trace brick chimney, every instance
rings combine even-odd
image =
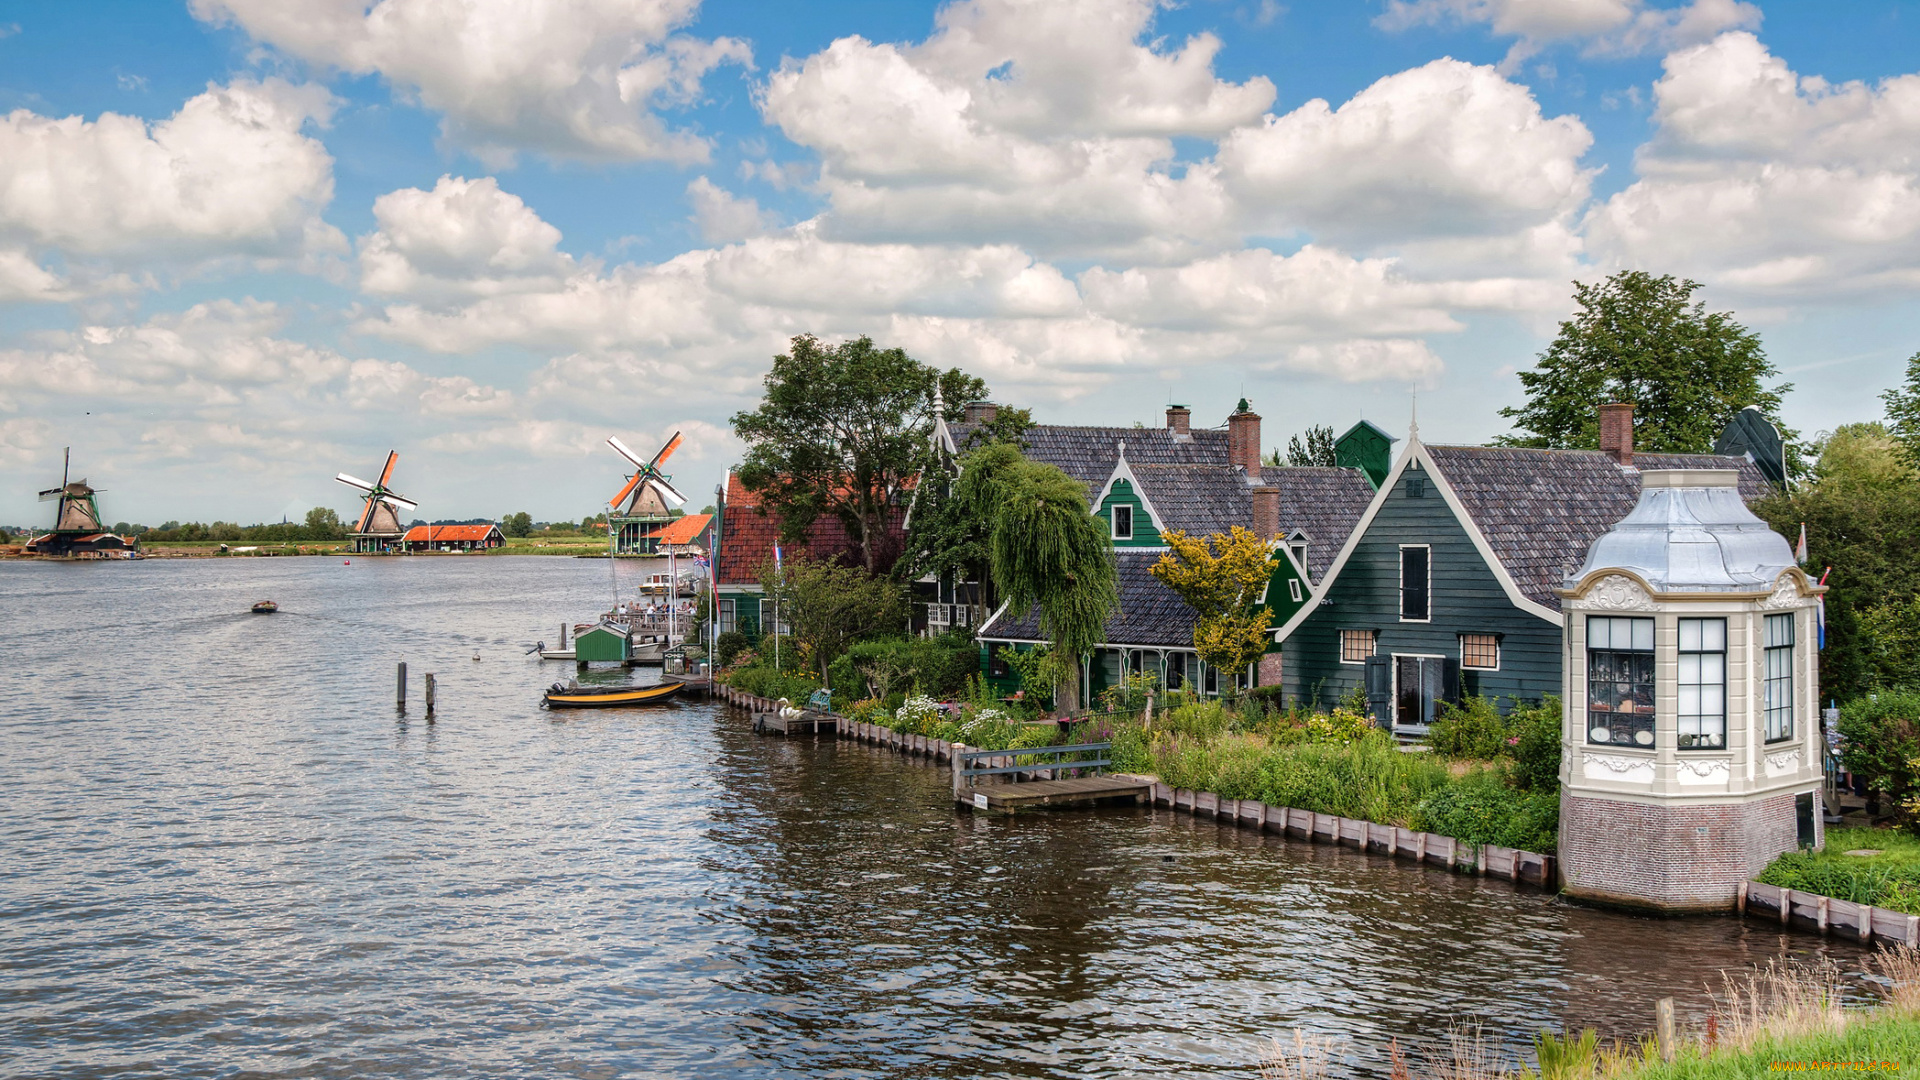
[[[965,407],[964,416],[964,423],[991,423],[997,418],[997,404],[986,401],[969,402]]]
[[[1166,411],[1166,427],[1172,434],[1182,436],[1190,434],[1190,422],[1191,410],[1185,405],[1171,404]]]
[[[1613,403],[1599,405],[1599,420],[1600,424],[1599,445],[1602,451],[1609,454],[1622,467],[1633,467],[1633,405],[1629,403]]]
[[[1235,411],[1228,419],[1229,451],[1229,463],[1241,466],[1249,477],[1257,479],[1260,475],[1261,465],[1261,417],[1250,409],[1249,403],[1245,399],[1241,399]]]
[[[1280,534],[1280,490],[1275,486],[1262,484],[1251,488],[1253,527],[1254,532],[1267,541],[1277,539]]]

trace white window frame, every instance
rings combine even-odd
[[[1424,732],[1430,728],[1431,724],[1402,724],[1399,719],[1399,661],[1403,659],[1415,659],[1425,661],[1437,661],[1443,665],[1449,658],[1441,654],[1403,653],[1388,653],[1390,677],[1390,725],[1395,731],[1410,732]],[[1444,701],[1436,700],[1434,713],[1438,714],[1438,706]]]
[[[1399,556],[1398,576],[1399,584],[1396,599],[1396,609],[1401,623],[1431,623],[1433,619],[1434,598],[1433,581],[1434,573],[1432,550],[1431,544],[1402,544],[1398,546]],[[1426,553],[1426,616],[1422,618],[1410,618],[1405,615],[1406,567],[1404,553],[1410,549],[1423,549]]]
[[[1298,603],[1303,602],[1304,597],[1303,590],[1301,583],[1298,578],[1290,578],[1288,582],[1291,602]]]
[[[1730,723],[1729,709],[1730,673],[1729,669],[1730,621],[1723,617],[1689,617],[1679,619],[1676,624],[1676,740],[1680,751],[1724,752],[1729,749]],[[1703,691],[1717,685],[1719,692],[1719,744],[1714,746],[1688,746],[1677,741],[1689,735],[1679,727],[1690,720],[1699,721],[1712,719],[1713,714],[1698,712],[1692,714],[1684,713],[1681,703],[1689,686]],[[1690,682],[1685,679],[1684,671],[1688,657],[1718,657],[1718,682],[1699,680]],[[1688,623],[1699,623],[1704,647],[1690,651],[1683,646]],[[1711,624],[1719,624],[1718,649],[1705,648],[1705,633]]]
[[[1762,717],[1763,744],[1771,745],[1792,741],[1797,733],[1797,702],[1795,669],[1798,659],[1797,646],[1798,630],[1796,614],[1790,612],[1762,616],[1762,675],[1763,696]],[[1773,620],[1781,620],[1787,629],[1787,638],[1784,644],[1773,645],[1770,630]],[[1786,712],[1786,722],[1783,735],[1772,735],[1772,714],[1782,709]],[[1784,683],[1786,700],[1783,706],[1774,704],[1774,692],[1777,683]],[[1775,660],[1784,653],[1785,671],[1781,677],[1774,674]]]
[[[1351,628],[1342,628],[1337,631],[1337,645],[1340,663],[1356,666],[1364,666],[1366,661],[1365,657],[1359,660],[1346,660],[1346,640],[1345,636],[1349,633],[1363,633],[1369,635],[1369,651],[1367,656],[1377,655],[1378,645],[1378,631],[1373,629]]]
[[[1503,658],[1502,638],[1500,634],[1489,632],[1462,632],[1457,635],[1460,651],[1460,666],[1462,670],[1477,671],[1500,671]],[[1493,638],[1495,663],[1490,667],[1468,664],[1466,644],[1464,639],[1469,636]]]
[[[1116,503],[1110,507],[1110,520],[1112,539],[1119,540],[1134,540],[1135,532],[1134,508],[1130,505]],[[1121,511],[1125,511],[1127,526],[1125,532],[1120,531]]]

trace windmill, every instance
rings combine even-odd
[[[33,540],[26,548],[33,553],[69,555],[87,551],[123,550],[129,546],[123,538],[106,532],[101,520],[96,498],[97,491],[84,479],[72,481],[70,477],[70,448],[63,457],[63,476],[61,485],[38,492],[39,502],[57,502],[56,523],[49,533]]]
[[[643,460],[616,436],[608,439],[608,444],[636,468],[625,485],[609,502],[609,528],[615,554],[652,554],[645,541],[658,526],[671,520],[671,508],[684,504],[686,500],[671,484],[669,475],[662,472],[660,467],[682,443],[682,433],[676,432],[650,460]]]
[[[418,505],[388,488],[397,460],[397,451],[390,451],[377,483],[371,483],[344,473],[338,474],[335,480],[366,493],[364,507],[352,531],[355,552],[377,553],[404,536],[405,529],[398,519],[399,510],[414,511]]]

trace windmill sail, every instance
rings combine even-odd
[[[390,451],[378,474],[380,479],[374,483],[343,472],[336,475],[335,480],[364,494],[363,508],[352,531],[358,537],[364,539],[390,539],[404,535],[405,528],[399,517],[400,512],[417,510],[417,504],[389,488],[397,463],[397,451]]]

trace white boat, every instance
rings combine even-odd
[[[574,648],[556,649],[548,649],[543,647],[537,650],[541,660],[564,660],[571,661],[576,660],[576,652]]]

